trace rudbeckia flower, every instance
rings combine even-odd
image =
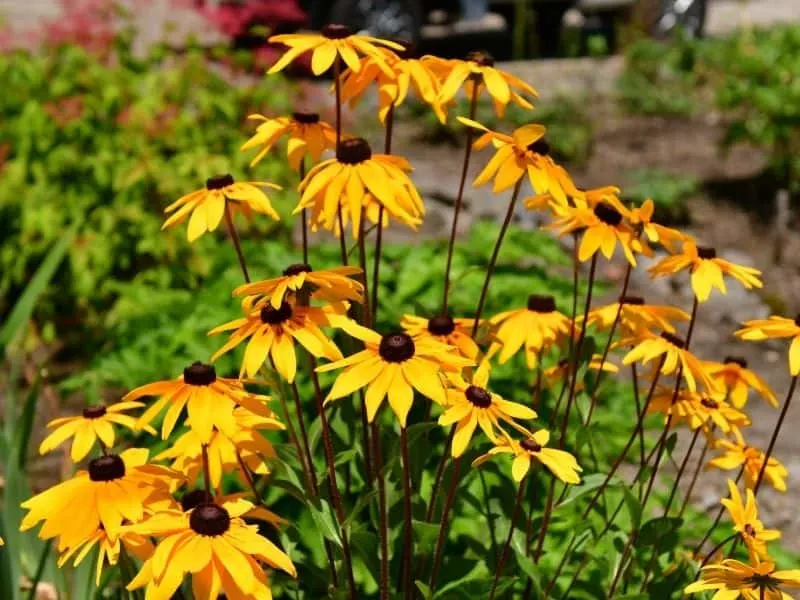
[[[88,455],[98,438],[104,448],[114,447],[115,439],[114,424],[120,425],[130,430],[136,430],[136,418],[121,413],[129,410],[143,407],[144,403],[134,402],[120,402],[110,406],[98,405],[85,408],[80,415],[76,416],[59,418],[48,423],[47,427],[55,430],[43,440],[39,448],[40,454],[45,454],[53,450],[71,437],[73,438],[70,455],[73,462],[79,462]]]
[[[248,119],[261,121],[257,128],[256,133],[239,149],[243,151],[258,147],[259,151],[250,163],[251,167],[257,165],[279,140],[284,136],[288,137],[287,156],[289,165],[293,170],[297,170],[307,153],[314,162],[318,162],[324,151],[335,147],[336,135],[334,128],[329,124],[320,120],[319,114],[313,113],[295,112],[288,116],[269,118],[259,114],[248,115]]]
[[[766,529],[758,517],[758,510],[754,493],[751,489],[746,489],[746,503],[743,503],[741,495],[735,482],[729,479],[727,483],[730,493],[730,498],[721,500],[722,505],[727,509],[733,523],[734,529],[741,537],[751,555],[753,560],[768,559],[766,544],[781,537],[781,531]]]
[[[414,339],[406,333],[398,332],[381,335],[369,329],[352,323],[342,327],[347,333],[364,342],[365,349],[344,359],[318,367],[318,373],[344,368],[337,378],[326,399],[326,403],[349,395],[361,388],[367,387],[365,399],[368,419],[371,423],[386,395],[401,425],[405,427],[408,413],[412,405],[415,390],[440,405],[446,405],[447,399],[442,379],[442,370],[454,371],[473,364],[471,360],[458,355],[454,348],[430,339]]]
[[[267,410],[264,405],[268,397],[250,393],[246,391],[242,382],[237,379],[218,378],[212,365],[196,362],[184,369],[183,375],[174,380],[154,382],[135,389],[127,394],[122,401],[133,400],[147,396],[159,396],[158,400],[149,406],[147,410],[139,417],[138,426],[142,427],[148,424],[160,413],[163,408],[168,407],[162,426],[162,438],[166,439],[172,431],[185,406],[192,428],[204,444],[208,443],[215,428],[230,436],[235,435],[237,428],[233,413],[235,406],[240,405],[257,414],[264,414]]]
[[[708,466],[727,471],[737,470],[743,466],[745,484],[748,489],[752,489],[756,483],[764,461],[765,453],[760,449],[746,444],[738,428],[733,428],[734,440],[719,439],[714,442],[714,448],[723,451],[720,455],[710,460]],[[770,456],[764,475],[764,480],[769,482],[778,491],[786,491],[786,478],[789,472],[774,456]]]
[[[620,342],[620,345],[635,345],[623,359],[623,364],[628,365],[638,361],[645,364],[656,358],[663,358],[664,362],[660,369],[662,374],[669,375],[679,370],[690,391],[695,392],[698,388],[698,382],[708,393],[715,393],[719,391],[719,386],[710,374],[702,361],[689,351],[684,348],[685,344],[683,340],[668,332],[663,332],[659,335],[648,331],[642,331],[634,337]]]
[[[550,147],[544,138],[546,128],[538,124],[528,124],[516,129],[511,135],[494,132],[474,120],[458,117],[460,122],[470,127],[484,132],[473,144],[474,150],[481,150],[491,143],[497,151],[472,183],[475,188],[493,180],[493,192],[498,193],[511,188],[526,175],[535,191],[539,194],[551,193],[558,203],[567,204],[567,195],[574,195],[578,191],[567,173],[556,165],[550,156]]]
[[[580,476],[581,468],[573,455],[565,451],[546,447],[550,438],[548,430],[540,430],[519,441],[506,437],[502,438],[497,445],[475,460],[471,465],[479,466],[491,457],[502,454],[512,454],[514,458],[512,465],[512,475],[514,480],[518,482],[524,478],[530,469],[532,460],[544,465],[553,475],[565,483],[574,484],[580,483]]]
[[[404,315],[401,320],[401,325],[405,331],[415,339],[424,339],[429,338],[440,343],[452,346],[465,358],[476,360],[480,350],[477,344],[471,336],[471,330],[475,319],[463,318],[452,318],[446,315],[440,315],[428,319],[412,315]]]
[[[493,57],[484,51],[473,51],[468,54],[465,60],[452,60],[440,61],[436,68],[441,72],[442,82],[437,101],[440,105],[444,106],[453,100],[461,87],[464,86],[467,97],[478,96],[484,88],[493,101],[496,113],[500,118],[505,114],[506,106],[511,102],[527,109],[532,109],[533,105],[525,96],[532,98],[538,95],[535,89],[527,83],[508,73],[495,68]]]
[[[558,385],[563,385],[571,371],[571,366],[569,358],[564,358],[554,365],[544,370],[542,375],[547,387],[552,388]],[[614,374],[619,372],[619,368],[607,358],[604,362],[600,354],[594,354],[591,359],[587,367],[591,370],[597,371],[601,371]],[[583,379],[576,382],[575,392],[578,393],[584,389],[585,385]]]
[[[439,418],[438,423],[443,426],[457,424],[451,446],[452,457],[457,457],[464,453],[478,425],[489,439],[496,443],[497,437],[496,427],[504,434],[500,421],[516,426],[514,419],[535,419],[537,415],[535,411],[523,405],[505,400],[497,394],[490,392],[487,388],[490,373],[489,362],[484,360],[474,374],[471,381],[465,380],[462,376],[457,374],[449,377],[451,388],[447,390],[447,404],[445,410]]]
[[[330,360],[340,360],[342,355],[335,343],[326,336],[321,327],[334,326],[346,317],[347,304],[329,305],[321,308],[301,305],[284,300],[277,310],[271,303],[250,312],[244,317],[222,325],[210,331],[209,335],[234,330],[227,341],[212,357],[212,362],[244,341],[249,338],[240,370],[240,376],[254,377],[269,357],[280,375],[290,383],[294,381],[297,369],[295,342],[299,342],[310,354]]]
[[[124,522],[137,522],[141,521],[149,504],[170,496],[170,485],[181,478],[179,474],[165,467],[147,464],[148,450],[135,448],[124,451],[120,455],[110,454],[91,460],[86,471],[79,471],[70,479],[56,485],[22,503],[22,508],[29,511],[22,521],[20,530],[25,531],[44,521],[39,537],[44,540],[59,537],[57,549],[61,552],[87,542],[95,534],[101,525],[111,538],[115,539]]]
[[[800,569],[777,571],[773,562],[769,561],[760,562],[756,560],[752,566],[733,559],[725,559],[720,563],[702,567],[700,579],[687,586],[684,591],[687,594],[715,591],[714,597],[718,600],[735,600],[740,597],[749,600],[791,600],[792,596],[783,590],[789,588],[800,588]]]
[[[253,212],[264,214],[277,221],[281,218],[273,208],[267,196],[261,188],[267,187],[278,190],[280,186],[267,182],[246,182],[236,183],[231,175],[226,174],[209,178],[206,183],[206,187],[183,196],[165,209],[164,213],[172,213],[162,225],[162,230],[182,222],[191,215],[187,232],[188,241],[192,242],[205,233],[216,230],[223,218],[227,202],[232,210],[240,210],[249,218]]]
[[[793,376],[800,374],[800,316],[794,319],[777,316],[772,316],[767,319],[751,320],[743,323],[744,327],[736,331],[735,335],[746,341],[760,341],[768,339],[787,338],[792,338],[789,353],[789,359],[790,371]]]
[[[253,507],[248,502],[222,504],[202,503],[187,513],[176,514],[172,512],[155,515],[134,529],[141,534],[161,538],[151,559],[145,562],[140,571],[127,587],[132,590],[147,586],[147,596],[153,600],[169,600],[178,588],[187,574],[191,574],[193,596],[198,600],[213,600],[223,594],[232,599],[260,598],[267,599],[272,597],[266,573],[259,563],[263,562],[273,568],[280,569],[296,578],[296,569],[288,556],[269,540],[258,533],[258,526],[246,524],[242,517]]]
[[[672,323],[676,321],[686,321],[690,320],[690,315],[679,308],[667,305],[648,305],[642,297],[626,295],[614,303],[593,309],[588,313],[587,326],[593,326],[599,330],[610,330],[619,312],[619,324],[625,334],[634,334],[642,330],[662,330],[671,333],[675,333],[675,328]]]
[[[301,55],[308,51],[312,52],[311,68],[314,75],[320,75],[330,69],[338,57],[355,73],[361,69],[359,55],[373,56],[379,66],[391,72],[378,51],[381,46],[402,51],[403,46],[390,41],[368,36],[353,34],[346,26],[337,24],[328,24],[321,29],[320,33],[301,33],[277,35],[270,37],[268,41],[285,45],[289,48],[268,71],[268,75],[281,71]]]
[[[760,278],[761,272],[755,268],[738,265],[718,257],[715,249],[707,247],[698,247],[692,240],[683,241],[682,252],[665,258],[655,265],[647,270],[653,278],[675,274],[687,268],[691,274],[691,286],[699,302],[705,302],[709,297],[712,289],[716,288],[724,294],[726,293],[725,274],[740,282],[746,289],[761,288],[763,284]]]
[[[352,222],[353,236],[358,239],[362,210],[371,199],[379,202],[391,217],[414,229],[418,226],[425,211],[421,198],[407,174],[412,169],[405,159],[393,155],[373,154],[368,143],[360,138],[351,138],[341,141],[335,158],[324,161],[311,169],[299,187],[302,195],[294,214],[308,208],[311,212],[311,223],[332,230],[337,226],[340,211],[347,214],[347,221]]]
[[[248,300],[244,304],[245,309],[259,308],[268,301],[276,310],[282,305],[287,293],[297,294],[301,292],[307,292],[311,298],[331,302],[346,300],[362,303],[364,286],[351,277],[363,273],[359,267],[344,266],[325,270],[313,270],[311,265],[301,263],[291,265],[284,270],[282,276],[272,279],[244,284],[233,290],[236,297],[247,296]]]
[[[110,537],[107,531],[101,526],[82,544],[74,546],[65,552],[59,557],[58,566],[62,567],[74,557],[73,567],[78,567],[92,550],[97,548],[96,576],[96,585],[100,585],[102,573],[106,565],[111,566],[118,565],[119,557],[123,547],[127,553],[143,561],[151,557],[154,550],[153,544],[145,537],[137,533],[121,530],[115,538]]]
[[[725,391],[733,406],[739,409],[743,408],[747,402],[749,389],[753,389],[773,406],[778,407],[778,401],[767,383],[754,371],[747,368],[747,363],[744,358],[728,356],[722,363],[710,362],[706,363],[708,371],[719,383]]]
[[[713,398],[705,394],[684,390],[680,390],[673,405],[672,399],[675,394],[671,387],[661,387],[653,396],[647,410],[648,415],[658,412],[668,415],[673,414],[673,425],[685,421],[692,431],[704,426],[708,432],[708,426],[709,420],[723,432],[728,433],[735,427],[746,426],[750,424],[750,419],[746,414],[736,409],[720,398]]]
[[[638,207],[633,207],[628,210],[628,220],[633,227],[640,230],[651,243],[658,243],[673,253],[677,242],[683,242],[689,240],[689,236],[676,229],[663,226],[651,220],[655,209],[653,201],[648,198]]]
[[[553,297],[544,295],[532,295],[528,297],[527,308],[503,312],[491,317],[488,321],[492,329],[491,335],[495,341],[490,346],[488,356],[493,356],[499,351],[499,363],[504,364],[524,346],[526,362],[529,369],[535,368],[540,354],[545,351],[560,338],[569,335],[570,327],[570,319],[558,311]]]

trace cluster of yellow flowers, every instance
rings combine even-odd
[[[548,510],[552,510],[552,484],[579,484],[581,468],[567,446],[567,425],[578,393],[589,394],[589,408],[580,425],[590,426],[601,376],[621,369],[609,360],[611,350],[625,350],[621,364],[643,369],[649,392],[637,401],[637,422],[628,444],[585,511],[589,512],[641,433],[646,413],[663,412],[666,422],[653,457],[641,457],[640,468],[653,467],[643,502],[649,497],[671,428],[683,423],[710,448],[721,452],[707,464],[725,470],[742,469],[724,504],[750,554],[750,565],[730,560],[704,567],[701,579],[685,591],[720,590],[719,598],[789,598],[780,589],[800,583],[800,572],[777,572],[765,544],[780,535],[758,521],[755,501],[762,479],[785,491],[786,469],[771,455],[781,422],[766,453],[745,443],[741,430],[751,422],[743,410],[751,388],[776,407],[778,402],[766,383],[739,358],[707,363],[688,350],[698,310],[715,288],[724,293],[726,276],[749,288],[762,287],[759,271],[726,261],[685,234],[653,222],[653,202],[627,207],[616,187],[581,190],[551,156],[543,125],[530,124],[504,135],[474,121],[478,96],[487,92],[500,116],[510,102],[529,109],[536,90],[495,67],[489,54],[476,51],[463,60],[411,57],[405,45],[349,33],[343,26],[329,25],[321,33],[274,36],[289,48],[269,72],[278,72],[306,52],[312,52],[311,69],[318,76],[333,67],[337,117],[334,126],[307,112],[274,118],[252,115],[261,124],[243,149],[258,149],[253,166],[284,137],[289,165],[301,175],[295,212],[303,215],[303,258],[274,279],[251,282],[232,217],[235,211],[279,218],[263,189],[278,187],[266,182],[237,182],[228,174],[209,178],[204,189],[190,193],[167,208],[166,228],[187,220],[190,241],[218,228],[224,217],[246,281],[232,293],[241,300],[242,316],[209,332],[231,334],[210,361],[246,342],[238,379],[219,378],[213,364],[194,362],[176,379],[142,385],[114,405],[89,407],[79,416],[57,419],[40,449],[45,454],[72,438],[71,457],[77,464],[99,448],[86,469],[25,502],[24,530],[43,522],[40,537],[57,540],[62,562],[83,560],[94,546],[100,548],[97,570],[134,556],[141,564],[128,589],[147,588],[147,599],[171,599],[188,575],[195,598],[271,599],[267,568],[297,575],[289,556],[244,519],[256,519],[280,528],[284,521],[264,506],[257,479],[278,459],[264,432],[286,428],[270,407],[270,398],[250,391],[247,386],[282,379],[293,389],[302,441],[292,435],[310,494],[320,496],[297,388],[298,351],[307,358],[321,429],[331,500],[337,515],[350,598],[358,598],[325,406],[361,390],[368,478],[380,480],[378,414],[386,398],[399,426],[405,475],[405,587],[411,582],[411,513],[406,427],[416,392],[439,408],[438,423],[450,429],[450,454],[456,466],[479,428],[493,447],[473,462],[477,466],[497,455],[512,455],[511,476],[521,487],[533,463],[553,474]],[[469,133],[463,176],[471,152],[492,145],[495,152],[473,185],[492,184],[495,193],[514,188],[507,212],[474,317],[452,318],[445,296],[441,313],[432,317],[405,315],[397,329],[382,334],[374,331],[381,230],[393,221],[416,230],[426,209],[410,177],[410,162],[391,153],[391,120],[411,90],[443,120],[462,88],[470,101],[470,118],[459,117]],[[523,206],[549,215],[549,229],[575,237],[575,260],[591,263],[584,315],[562,313],[551,296],[531,295],[523,307],[482,319],[482,309],[499,250],[525,177],[536,192]],[[559,392],[555,415],[566,397],[557,447],[549,447],[552,427],[534,429],[522,423],[538,418],[534,408],[504,399],[489,386],[492,361],[505,364],[522,350],[528,369],[537,371],[534,399],[545,385]],[[691,314],[628,295],[630,275],[639,255],[651,256],[657,244],[670,254],[650,269],[653,278],[688,272],[695,298]],[[387,127],[385,154],[374,154],[367,141],[341,132],[341,103],[356,103],[372,85],[377,86],[380,119]],[[619,247],[629,265],[618,301],[592,309],[591,296],[598,256],[610,259]],[[737,334],[745,340],[792,336],[791,373],[800,374],[800,327],[794,320],[775,318],[747,323]],[[342,239],[342,267],[316,271],[307,263],[307,229],[327,229]],[[116,428],[157,434],[151,425],[161,415],[161,436],[170,446],[150,459],[147,450],[132,448],[115,453]],[[578,376],[581,350],[588,330],[608,335],[608,345],[585,366],[597,375],[590,391]],[[377,226],[376,265],[372,281],[366,277],[365,220]],[[348,266],[344,242],[348,223],[360,245],[360,267]],[[224,474],[234,474],[249,492],[223,496]],[[339,371],[325,397],[317,373]],[[358,350],[345,357],[332,336],[335,331]],[[388,561],[386,533],[381,531],[381,561]],[[382,572],[381,598],[389,598],[387,574]],[[678,337],[677,323],[689,323],[685,338]],[[452,237],[444,283],[449,288]],[[736,486],[743,473],[746,503]],[[662,376],[674,378],[673,386],[658,385]],[[462,179],[453,226],[463,199]],[[544,514],[540,540],[545,536],[549,514]],[[553,367],[541,364],[566,353]]]

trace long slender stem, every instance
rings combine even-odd
[[[753,489],[754,496],[757,496],[760,486],[763,481],[766,470],[780,432],[797,384],[799,375],[792,376],[792,378],[787,395],[782,408],[777,422],[774,428],[770,441],[763,459],[763,462]]]
[[[412,576],[413,539],[412,520],[412,493],[411,468],[409,455],[407,431],[405,427],[401,427],[400,434],[401,455],[402,459],[404,501],[403,503],[405,524],[404,525],[403,560],[404,581],[403,585],[404,597],[408,600],[413,597]]]
[[[549,489],[545,509],[543,515],[543,520],[537,540],[537,543],[534,555],[534,563],[537,563],[541,557],[547,530],[549,525],[551,514],[553,510],[553,505],[555,486],[555,477],[553,477]]]
[[[234,225],[228,201],[225,199],[225,218],[228,231],[233,243],[244,278],[247,283],[251,282],[240,242],[240,239]]]
[[[637,370],[636,363],[631,363],[631,372],[633,391],[636,410],[638,415],[641,411],[641,403]],[[644,432],[644,428],[639,428],[639,442],[640,464],[643,469],[645,462],[645,451]]]
[[[613,598],[614,593],[622,575],[626,570],[626,562],[636,538],[637,538],[638,531],[634,529],[628,539],[622,553],[619,565],[612,582],[607,597],[609,598]]]
[[[432,522],[436,505],[436,500],[446,466],[450,457],[449,448],[451,447],[453,438],[455,433],[455,426],[452,426],[444,446],[444,450],[437,469],[429,503],[426,515],[426,522]]]
[[[302,226],[302,247],[303,263],[308,265],[308,234],[307,211],[304,207],[301,212]],[[306,171],[305,157],[302,157],[299,166],[299,177],[301,182],[305,179]]]
[[[373,454],[375,470],[374,472],[378,488],[380,557],[380,580],[379,584],[380,600],[389,600],[390,595],[389,586],[389,567],[388,544],[389,531],[388,522],[385,483],[382,466],[382,457],[380,433],[377,418],[372,422],[372,434]]]
[[[372,286],[372,316],[373,322],[377,322],[380,263],[382,251],[384,206],[381,203],[378,213],[378,222],[376,231]],[[386,117],[385,128],[384,154],[391,154],[394,117],[394,104],[390,104]]]
[[[486,275],[479,299],[472,330],[472,338],[476,335],[479,325],[490,282],[494,271],[501,246],[512,218],[521,187],[524,178],[521,177],[514,187],[505,217],[500,230],[487,268]]]
[[[213,497],[208,454],[208,444],[202,444],[201,446],[204,477],[204,485],[206,500],[209,503],[213,501]]]
[[[367,276],[367,263],[365,239],[365,229],[366,211],[362,205],[359,226],[358,237],[359,265],[361,269],[361,273],[362,283],[364,287],[364,301],[363,305],[364,313],[364,323],[369,327],[373,326],[372,315],[369,291],[369,284]]]
[[[710,448],[710,443],[709,439],[706,439],[691,480],[681,505],[678,515],[679,518],[682,517],[689,503],[695,486],[698,480],[701,471],[704,464],[707,453]]]
[[[315,497],[319,497],[319,491],[316,479],[316,475],[309,441],[304,421],[303,410],[298,388],[296,382],[292,382],[291,387],[298,423],[301,435],[303,450],[308,468],[308,477],[311,491]]]
[[[459,481],[461,457],[457,457],[452,461],[453,467],[451,480],[442,513],[439,532],[437,537],[432,568],[429,580],[429,586],[432,591],[435,590],[435,586],[436,578],[440,564],[445,541],[447,536],[447,521]]]
[[[725,545],[739,536],[738,532],[733,533],[733,534],[726,538],[711,549],[708,554],[701,563],[700,569],[708,564],[715,554]]]
[[[725,507],[720,505],[716,516],[709,529],[699,543],[695,547],[693,553],[695,555],[699,554],[704,545],[713,534],[713,533],[720,522],[725,512]],[[735,479],[737,486],[744,473],[744,465],[742,465]]]
[[[442,306],[442,315],[447,315],[448,307],[450,284],[450,276],[454,246],[458,221],[463,201],[463,194],[468,171],[470,158],[472,150],[472,144],[474,132],[473,127],[467,128],[465,153],[459,185],[458,193],[455,201],[453,219],[449,241],[444,278],[444,292]],[[478,92],[478,87],[474,85],[472,96],[470,100],[469,119],[474,120],[477,108]]]
[[[524,492],[528,482],[527,477],[519,483],[514,505],[510,518],[509,531],[500,555],[490,595],[489,600],[493,600],[496,594],[496,590],[507,560],[511,543],[515,529],[515,522],[520,509]]]

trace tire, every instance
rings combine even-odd
[[[380,38],[406,41],[416,45],[419,41],[422,22],[422,11],[420,0],[336,0],[330,14],[330,22],[345,24],[354,31],[360,31]]]
[[[707,0],[660,0],[660,9],[653,28],[653,35],[658,38],[666,38],[681,30],[691,38],[699,38],[703,36],[707,11]]]

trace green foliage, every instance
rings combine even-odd
[[[655,220],[662,222],[672,223],[685,221],[688,217],[688,210],[685,202],[699,191],[699,184],[696,178],[690,175],[674,174],[658,168],[652,169],[638,169],[629,174],[633,183],[625,189],[625,196],[631,200],[637,205],[649,198],[653,200],[656,210]]]

